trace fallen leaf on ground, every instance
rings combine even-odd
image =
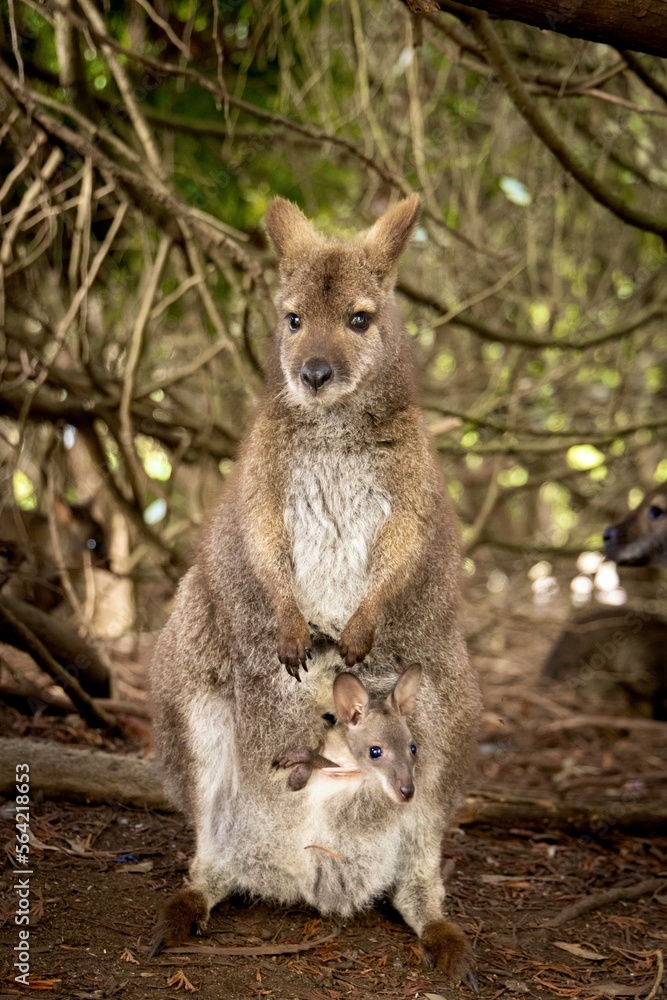
[[[609,956],[598,953],[574,943],[559,941],[554,941],[553,945],[560,949],[578,957],[595,961],[602,961],[608,958]]]
[[[168,988],[173,986],[176,990],[184,989],[188,992],[196,992],[197,990],[187,978],[182,969],[179,969],[168,979],[167,984]]]

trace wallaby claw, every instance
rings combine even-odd
[[[165,941],[161,936],[157,936],[149,943],[148,958],[156,958],[163,950],[165,946]]]
[[[479,984],[475,974],[471,969],[464,975],[464,980],[473,992],[477,995],[479,994]]]
[[[301,668],[308,673],[307,662],[312,656],[311,638],[309,629],[306,625],[300,634],[298,629],[283,632],[279,635],[278,644],[278,660],[283,664],[290,675],[300,682],[301,678],[299,673]]]

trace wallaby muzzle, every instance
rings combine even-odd
[[[333,370],[330,364],[325,360],[321,358],[311,358],[302,365],[300,372],[300,377],[303,384],[310,390],[316,392],[333,380]]]

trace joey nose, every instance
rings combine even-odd
[[[315,358],[308,361],[303,364],[300,374],[303,383],[315,392],[332,379],[333,373],[332,369],[328,362],[322,359]]]
[[[414,790],[414,786],[411,782],[410,784],[400,786],[400,792],[402,796],[405,801],[409,801],[413,798],[415,789]]]

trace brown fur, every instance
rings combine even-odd
[[[469,942],[458,925],[443,920],[428,924],[421,933],[420,940],[425,962],[450,976],[454,982],[466,981],[474,991],[478,992],[477,982],[474,972],[474,956]]]
[[[565,682],[579,697],[591,697],[622,713],[648,715],[661,720],[667,719],[667,620],[659,615],[626,607],[617,607],[584,612],[568,623],[555,642],[543,664],[542,675],[545,679]],[[667,488],[660,486],[647,494],[638,506],[624,518],[604,531],[605,554],[622,566],[667,565]]]
[[[460,560],[456,523],[417,400],[409,340],[397,318],[392,291],[397,263],[416,218],[419,200],[411,197],[388,211],[369,231],[348,244],[323,239],[295,206],[278,198],[270,205],[266,223],[280,258],[282,316],[274,340],[265,396],[192,569],[181,582],[174,610],[158,642],[152,669],[156,738],[168,790],[193,821],[197,844],[188,882],[212,906],[231,891],[243,891],[289,903],[305,900],[325,913],[350,914],[390,890],[396,907],[419,935],[425,924],[442,920],[443,889],[439,875],[441,833],[457,806],[474,744],[480,697],[455,620]],[[319,778],[294,796],[270,764],[284,747],[318,747],[327,731],[321,715],[332,710],[332,684],[344,662],[357,668],[373,699],[392,688],[404,666],[418,659],[424,672],[410,729],[428,752],[416,760],[414,799],[400,806],[370,782],[354,788],[342,782],[328,799]],[[311,374],[317,364],[331,370],[322,385],[313,385]],[[303,848],[313,842],[327,844],[339,860]],[[361,313],[371,319],[362,331],[356,321]],[[183,929],[175,919],[170,934]]]
[[[667,486],[662,485],[646,494],[641,503],[624,518],[604,531],[605,554],[620,565],[640,566],[645,565],[667,565]]]
[[[150,952],[151,956],[155,956],[161,952],[164,947],[172,947],[182,942],[190,933],[193,928],[199,933],[204,931],[209,912],[205,897],[202,893],[192,889],[183,889],[172,896],[163,909],[154,930]]]

